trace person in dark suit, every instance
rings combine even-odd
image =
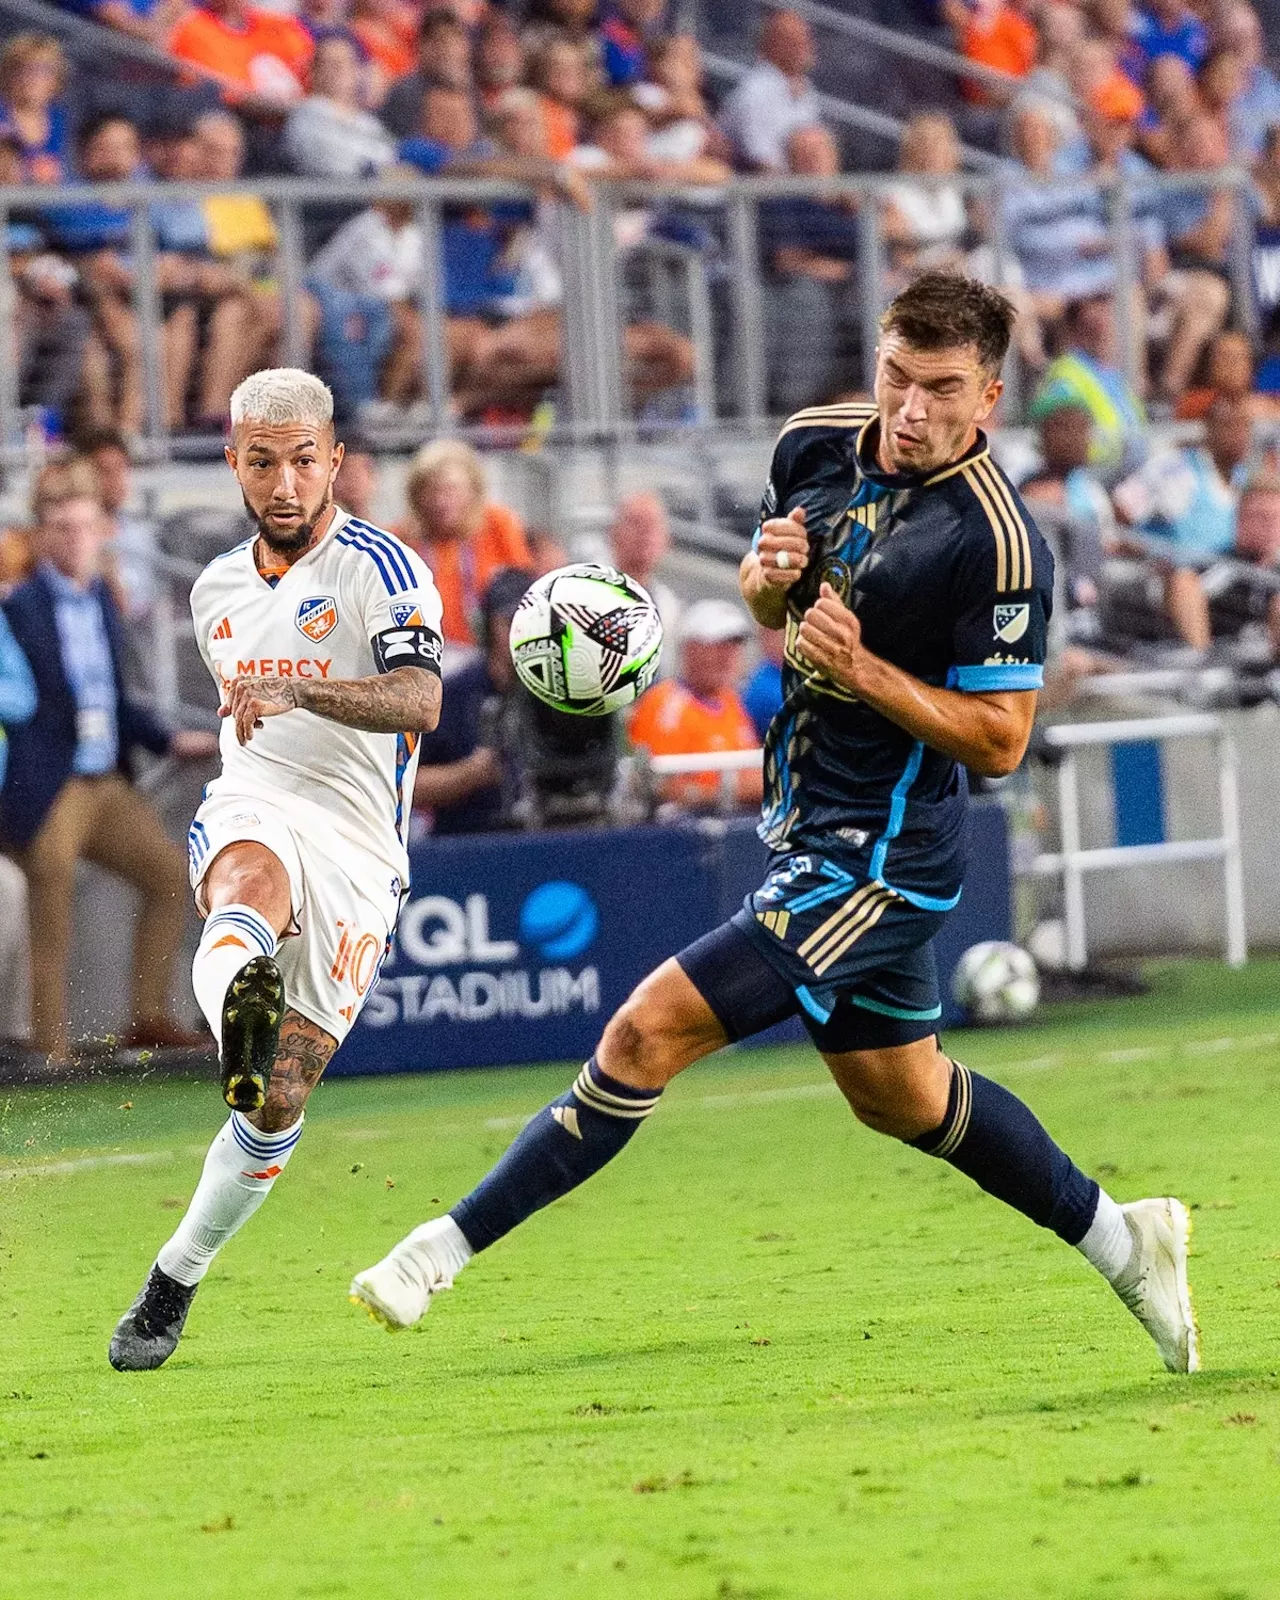
[[[169,1014],[172,963],[182,937],[187,877],[181,850],[166,834],[154,808],[131,785],[132,756],[138,748],[183,759],[208,758],[216,749],[214,734],[170,731],[124,689],[121,667],[124,643],[118,609],[100,573],[101,549],[110,527],[83,473],[68,467],[46,469],[36,490],[35,573],[4,602],[4,615],[31,668],[36,684],[36,712],[25,724],[5,724],[9,753],[7,780],[0,798],[0,834],[27,875],[32,957],[32,1043],[55,1059],[65,1059],[69,1050],[67,975],[77,859],[89,860],[125,879],[140,892],[142,903],[134,941],[132,1019],[123,1042],[131,1046],[195,1045],[201,1038],[178,1027]]]

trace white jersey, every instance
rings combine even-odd
[[[256,569],[253,537],[210,562],[192,587],[191,607],[199,649],[222,694],[237,676],[276,676],[312,680],[364,678],[410,664],[440,671],[442,603],[426,563],[393,535],[338,511],[321,542],[291,566],[273,586]],[[338,833],[407,881],[406,834],[418,751],[419,735],[361,732],[300,709],[265,719],[246,746],[239,745],[231,718],[223,722],[220,739],[221,773],[206,790],[210,799],[238,797],[270,799],[302,816],[316,805]]]

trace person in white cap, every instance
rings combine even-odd
[[[656,684],[640,701],[628,727],[631,741],[653,754],[678,754],[755,749],[758,743],[754,727],[735,688],[742,675],[745,644],[752,631],[750,619],[741,607],[723,599],[707,598],[694,603],[684,615],[679,631],[680,652],[678,677]],[[693,810],[715,805],[720,793],[720,777],[716,772],[683,774],[666,780],[663,796]],[[762,771],[756,767],[737,775],[737,800],[743,807],[759,804],[762,791]]]

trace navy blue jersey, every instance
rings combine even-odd
[[[802,655],[796,641],[800,621],[825,581],[858,616],[866,648],[928,684],[974,692],[1040,688],[1054,575],[1051,552],[981,435],[962,459],[930,474],[888,474],[877,466],[878,420],[870,405],[841,405],[804,410],[785,423],[776,444],[761,520],[806,508],[810,556],[803,578],[788,591],[783,703],[766,736],[766,786],[761,838],[777,852],[812,851],[863,879],[888,885],[910,903],[931,910],[947,910],[959,897],[963,868],[967,788],[963,771],[952,758],[926,746],[832,681]]]

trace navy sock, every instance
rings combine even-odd
[[[944,1159],[974,1180],[982,1188],[1074,1246],[1086,1235],[1097,1208],[1099,1191],[1096,1182],[1085,1176],[1055,1143],[1024,1102],[1000,1086],[953,1061],[947,1113],[940,1127],[908,1143],[926,1153]]]
[[[659,1101],[661,1090],[637,1089],[610,1078],[591,1057],[568,1092],[541,1110],[524,1128],[495,1167],[449,1213],[475,1251],[483,1250],[538,1210],[576,1188],[618,1154]]]

